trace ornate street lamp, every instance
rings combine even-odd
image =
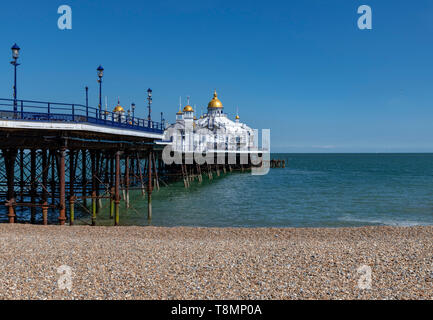
[[[135,120],[135,110],[136,106],[135,103],[133,103],[131,104],[132,112],[132,123],[134,126]]]
[[[98,78],[99,88],[99,113],[101,113],[102,101],[102,80],[104,73],[104,69],[101,65],[97,68],[97,72],[99,79]]]
[[[148,118],[148,125],[150,128],[151,124],[151,113],[152,97],[152,90],[149,88],[147,91],[148,95],[148,99],[147,97],[148,103],[148,111],[149,109]]]
[[[14,67],[14,88],[13,86],[14,91],[13,95],[14,99],[14,116],[16,115],[17,111],[17,67],[20,65],[17,61],[19,57],[20,48],[16,43],[12,46],[11,51],[12,49],[12,56],[13,60],[11,63]]]

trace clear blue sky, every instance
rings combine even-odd
[[[97,105],[96,69],[100,63],[105,67],[104,94],[108,96],[111,108],[119,95],[122,105],[137,104],[140,115],[144,115],[145,90],[150,86],[154,91],[154,115],[157,119],[162,110],[168,120],[173,121],[178,107],[179,96],[191,95],[191,103],[205,107],[212,96],[213,89],[217,89],[227,112],[233,116],[238,106],[242,120],[254,128],[271,128],[273,151],[298,152],[356,152],[433,151],[433,0],[404,1],[362,0],[230,1],[197,0],[193,1],[99,1],[69,0],[20,1],[1,1],[0,8],[0,97],[12,97],[12,68],[10,64],[10,48],[15,41],[22,47],[19,71],[19,98],[84,103],[84,86],[89,85],[91,103]],[[62,31],[57,28],[57,7],[63,4],[71,5],[73,12],[73,30]],[[357,7],[363,4],[371,5],[373,12],[373,30],[358,30],[357,25]]]

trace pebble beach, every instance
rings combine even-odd
[[[433,226],[417,227],[380,227],[320,229],[240,229],[129,227],[98,227],[78,226],[74,227],[15,225],[2,224],[0,228],[0,299],[143,299],[147,300],[170,299],[254,299],[429,299],[433,299]],[[63,265],[71,271],[70,291],[62,286],[64,274],[58,270]],[[360,286],[360,279],[366,275],[359,269],[371,268],[371,281],[367,288]]]

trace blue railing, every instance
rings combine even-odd
[[[9,120],[17,120],[36,121],[88,123],[101,125],[111,127],[136,130],[155,133],[163,133],[164,129],[161,123],[138,118],[122,113],[116,113],[108,111],[103,111],[93,107],[76,104],[59,103],[24,100],[0,99],[0,119]]]

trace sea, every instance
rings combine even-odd
[[[139,190],[131,193],[131,209],[126,210],[122,204],[120,219],[121,225],[148,225],[169,227],[180,226],[207,227],[297,227],[301,228],[322,227],[397,226],[416,226],[433,225],[433,154],[272,154],[271,159],[286,159],[286,168],[273,169],[265,176],[254,176],[249,173],[226,173],[210,181],[205,177],[202,183],[196,181],[186,190],[182,182],[170,184],[153,193],[153,218],[151,222],[147,221],[147,202]],[[98,216],[98,224],[104,225],[113,224],[107,214],[109,204],[105,203],[106,210]],[[89,217],[83,212],[76,222],[89,223]]]

